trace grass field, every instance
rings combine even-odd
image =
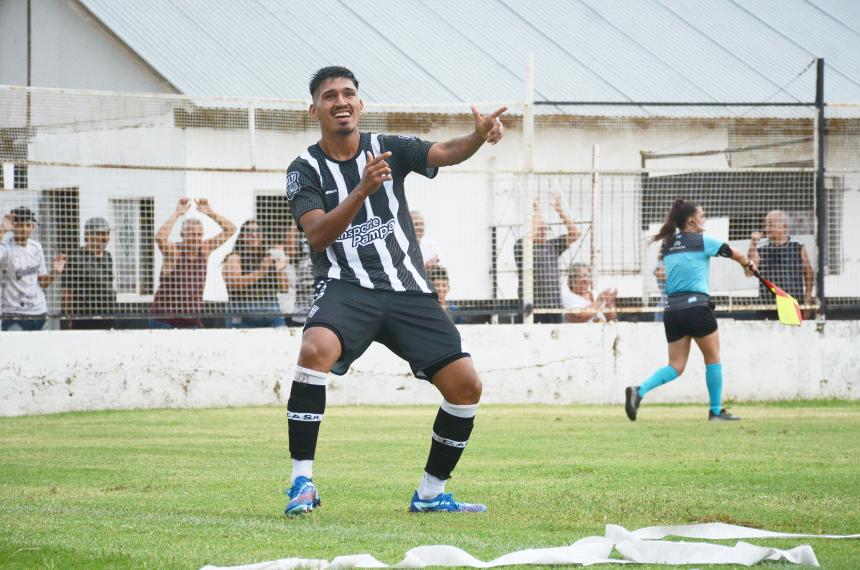
[[[567,545],[584,536],[602,535],[606,522],[634,529],[644,526],[719,521],[789,532],[848,534],[860,532],[860,402],[800,402],[768,405],[738,405],[732,410],[745,419],[736,425],[707,423],[705,406],[643,406],[637,423],[628,422],[621,407],[482,406],[474,433],[449,489],[460,499],[487,502],[491,511],[484,515],[409,515],[405,509],[425,464],[434,407],[329,407],[323,424],[315,473],[324,503],[319,511],[295,520],[284,519],[282,489],[288,476],[287,422],[280,407],[82,413],[0,419],[0,566],[7,568],[198,568],[206,563],[222,565],[256,562],[292,556],[330,558],[340,554],[369,553],[388,563],[396,563],[409,548],[423,544],[453,544],[485,560],[522,548]],[[860,540],[767,540],[758,543],[784,548],[811,543],[824,568],[860,568]]]

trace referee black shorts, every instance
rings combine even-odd
[[[342,350],[340,358],[332,368],[332,372],[339,375],[345,374],[353,362],[362,355],[372,342],[379,342],[408,362],[414,375],[420,379],[431,380],[436,372],[451,362],[470,355],[464,351],[461,335],[434,296],[427,294],[373,290],[335,279],[324,279],[317,284],[313,303],[304,328],[322,326],[332,330],[339,338]]]
[[[696,338],[707,336],[719,328],[711,306],[706,304],[677,310],[666,310],[663,314],[663,322],[667,342],[674,342],[688,336]]]

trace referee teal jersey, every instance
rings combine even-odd
[[[714,238],[700,233],[679,232],[668,243],[663,246],[662,254],[665,266],[666,278],[666,294],[671,295],[680,293],[695,292],[709,295],[709,268],[710,258],[716,256],[731,257],[732,251],[729,245]]]

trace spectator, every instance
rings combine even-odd
[[[772,210],[765,217],[765,234],[768,240],[766,244],[759,245],[762,236],[761,232],[752,232],[748,258],[758,266],[762,274],[796,299],[802,299],[803,304],[811,304],[814,279],[814,272],[810,262],[805,245],[791,239],[788,233],[788,220],[784,211]],[[773,302],[772,294],[764,285],[759,284],[759,296],[761,301],[769,304]]]
[[[283,247],[277,248],[277,253],[273,255],[265,250],[262,237],[256,220],[248,220],[242,225],[233,250],[225,259],[222,272],[230,300],[228,309],[230,313],[237,313],[243,315],[231,317],[229,325],[238,328],[248,328],[285,326],[285,319],[281,313],[277,295],[279,291],[288,291],[289,285],[285,270],[288,263]]]
[[[439,265],[436,265],[427,271],[427,276],[432,282],[434,286],[439,304],[449,317],[455,324],[464,324],[464,319],[460,307],[453,303],[447,302],[447,296],[450,289],[450,284],[448,272],[446,268]]]
[[[113,284],[114,280],[112,255],[105,250],[110,238],[110,228],[107,221],[100,217],[93,217],[86,221],[84,228],[84,246],[71,253],[61,281],[61,302],[63,314],[68,319],[68,328],[73,329],[109,329],[113,327],[113,319],[103,317],[113,317],[116,309],[116,295]]]
[[[438,243],[425,235],[425,223],[423,215],[418,210],[411,210],[410,214],[422,255],[424,265],[427,270],[443,264],[441,253]]]
[[[586,263],[574,263],[571,269],[568,280],[568,289],[563,296],[564,309],[579,309],[578,313],[565,313],[565,321],[573,323],[598,322],[617,321],[617,314],[615,310],[615,301],[617,294],[617,289],[612,288],[603,290],[595,300],[592,290],[593,283],[591,268]]]
[[[534,309],[558,309],[560,313],[541,313],[534,316],[534,323],[562,323],[561,310],[563,306],[562,302],[558,258],[572,243],[580,237],[580,230],[562,207],[559,194],[554,193],[550,196],[552,206],[566,227],[566,233],[560,237],[548,238],[549,228],[541,216],[537,200],[533,205],[532,229],[534,274],[533,279]],[[519,275],[519,298],[523,299],[523,239],[521,238],[515,243],[514,253]]]
[[[223,216],[214,212],[205,198],[196,199],[197,211],[211,218],[220,226],[222,231],[214,237],[203,240],[203,223],[195,218],[186,218],[181,227],[180,242],[170,242],[169,237],[175,223],[191,209],[192,201],[185,196],[179,200],[175,210],[158,231],[155,238],[163,257],[159,283],[151,309],[154,318],[150,322],[151,328],[202,328],[201,316],[203,303],[203,295],[209,255],[228,240],[236,231],[235,225]]]
[[[37,222],[33,213],[28,207],[16,207],[4,216],[2,227],[3,238],[0,242],[0,273],[2,273],[2,296],[0,296],[0,311],[3,317],[2,331],[16,330],[33,331],[42,329],[45,325],[47,312],[47,301],[43,290],[52,284],[63,272],[67,257],[62,254],[53,257],[51,273],[47,271],[43,250],[40,244],[30,238],[34,232]]]

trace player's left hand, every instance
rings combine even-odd
[[[508,109],[505,105],[488,115],[482,115],[478,110],[476,106],[472,104],[471,109],[473,113],[475,121],[475,132],[487,142],[491,144],[496,144],[504,135],[504,127],[499,117]]]

